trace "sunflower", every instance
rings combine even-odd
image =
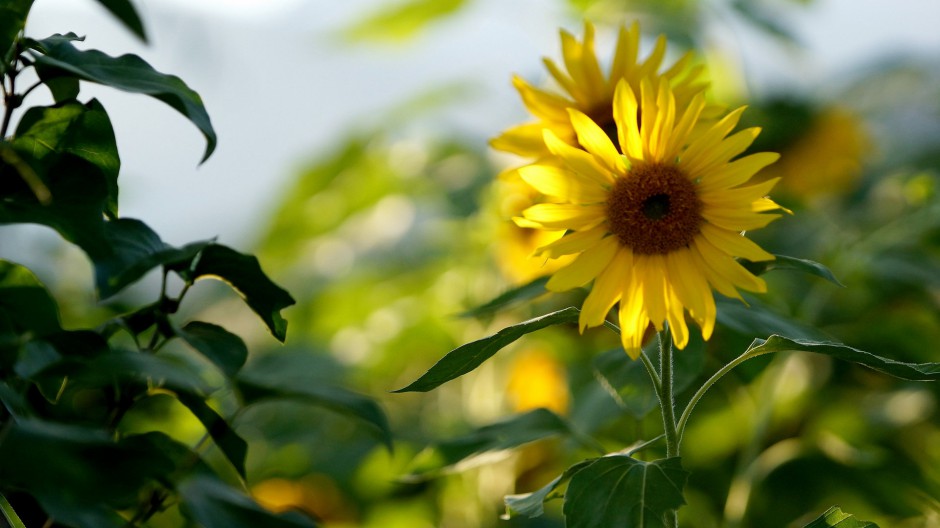
[[[575,261],[553,274],[546,287],[557,292],[595,282],[584,302],[579,321],[581,330],[602,324],[611,308],[619,302],[619,318],[623,346],[633,359],[639,356],[644,332],[651,323],[661,332],[667,322],[677,348],[684,348],[690,339],[685,312],[699,325],[706,341],[714,330],[716,307],[712,289],[726,296],[741,299],[738,289],[764,293],[767,284],[736,261],[736,256],[758,262],[775,258],[743,235],[744,231],[761,228],[781,215],[765,213],[782,209],[766,196],[777,180],[745,185],[759,170],[779,159],[778,154],[761,152],[734,159],[747,149],[759,133],[758,127],[732,133],[745,107],[734,110],[695,137],[689,138],[706,105],[701,94],[695,95],[687,106],[680,106],[670,83],[642,80],[639,99],[628,81],[618,83],[612,105],[619,151],[601,125],[577,108],[568,112],[581,149],[570,145],[549,128],[543,133],[546,146],[562,163],[537,163],[519,169],[522,179],[557,202],[536,204],[524,210],[520,222],[543,229],[568,231],[564,237],[537,250],[550,258],[576,254]]]
[[[551,155],[543,139],[543,130],[547,128],[563,141],[574,146],[578,145],[576,134],[568,115],[568,108],[574,108],[587,115],[616,142],[616,129],[612,109],[615,87],[624,80],[638,93],[642,79],[649,79],[654,83],[662,79],[671,82],[678,105],[682,106],[707,87],[707,83],[699,80],[703,70],[703,66],[691,66],[693,55],[689,51],[661,74],[660,69],[666,53],[666,38],[660,35],[648,56],[643,60],[638,59],[640,38],[639,24],[635,22],[628,28],[620,27],[615,53],[608,75],[604,75],[598,61],[594,44],[594,26],[589,22],[585,22],[583,43],[565,30],[561,30],[561,42],[564,61],[564,70],[547,57],[543,59],[544,65],[565,93],[559,94],[536,88],[518,76],[514,76],[513,83],[528,110],[532,113],[536,121],[509,128],[490,142],[493,148],[531,158],[540,158]],[[720,110],[716,107],[709,107],[704,114],[712,114]]]

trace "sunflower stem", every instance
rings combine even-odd
[[[659,399],[664,427],[664,433],[666,444],[666,457],[679,457],[680,450],[679,439],[674,409],[675,405],[675,398],[673,386],[673,348],[668,329],[664,329],[657,334],[659,342],[660,360],[660,388],[657,394]],[[668,511],[665,519],[667,528],[678,528],[677,510]]]

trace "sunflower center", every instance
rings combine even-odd
[[[621,243],[630,247],[636,254],[667,254],[689,245],[700,231],[702,204],[696,192],[695,186],[681,169],[672,164],[658,163],[636,164],[626,176],[618,179],[611,190],[607,205],[608,228],[616,235]]]

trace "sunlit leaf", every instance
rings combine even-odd
[[[8,63],[7,58],[12,58],[10,54],[15,41],[24,27],[28,13],[34,0],[0,0],[0,75],[5,74]]]
[[[317,525],[311,520],[295,512],[277,515],[264,509],[249,497],[218,480],[209,476],[201,475],[184,480],[179,486],[180,497],[182,501],[182,510],[186,516],[195,521],[205,528],[312,528]]]
[[[777,335],[772,335],[766,340],[756,338],[746,352],[753,356],[776,352],[795,351],[811,352],[826,355],[834,358],[859,364],[901,379],[917,381],[935,381],[940,380],[940,363],[905,363],[886,358],[839,343],[815,341],[800,339],[791,339]]]
[[[219,449],[231,463],[242,478],[246,478],[245,467],[245,462],[248,446],[244,439],[233,430],[228,422],[207,404],[203,398],[191,393],[183,392],[176,394],[179,401],[188,408],[205,427],[207,431]]]
[[[544,512],[544,503],[557,488],[569,479],[577,472],[593,463],[593,459],[580,462],[568,468],[566,471],[538,490],[530,493],[511,495],[504,497],[507,510],[505,517],[510,518],[514,515],[523,515],[531,518],[541,516]]]
[[[267,383],[261,379],[237,379],[236,383],[246,406],[263,401],[286,399],[296,400],[327,408],[336,412],[359,419],[372,428],[389,449],[391,447],[391,433],[386,415],[380,406],[372,399],[340,387],[309,383],[304,385]]]
[[[839,507],[833,506],[822,515],[803,528],[878,528],[877,524],[870,522],[857,520],[854,516],[843,512]]]
[[[390,6],[385,6],[379,11],[345,30],[347,37],[354,40],[377,41],[399,41],[412,37],[429,24],[454,13],[464,6],[467,0],[406,0]]]
[[[0,514],[2,514],[7,524],[11,528],[26,528],[25,525],[19,517],[7,499],[0,493]]]
[[[49,68],[56,68],[68,72],[82,80],[96,83],[133,93],[146,94],[164,102],[184,115],[202,132],[208,144],[202,161],[207,160],[215,148],[217,139],[209,117],[200,96],[186,85],[180,78],[158,72],[137,55],[127,54],[115,58],[96,50],[79,51],[72,43],[74,35],[56,35],[43,40],[30,42],[35,62]]]
[[[39,335],[49,334],[58,331],[60,327],[58,308],[53,298],[34,274],[26,267],[0,259],[0,321],[5,322],[4,326],[9,327],[18,334],[29,331]]]
[[[570,528],[594,528],[604,526],[656,528],[665,526],[664,515],[668,512],[677,509],[685,503],[683,491],[689,473],[682,468],[678,457],[646,462],[621,455],[615,455],[596,459],[573,475],[565,495],[564,511],[566,519],[566,526]]]
[[[553,412],[543,408],[539,408],[525,413],[513,416],[479,428],[465,435],[435,444],[424,458],[431,459],[430,467],[418,467],[418,473],[430,473],[449,468],[459,464],[466,464],[483,454],[512,449],[539,440],[552,437],[564,436],[582,439],[580,435],[576,433],[568,422]]]
[[[107,179],[108,191],[108,202],[104,213],[113,218],[117,216],[118,198],[118,176],[120,168],[120,162],[113,130],[110,120],[103,106],[97,100],[93,99],[84,105],[74,101],[57,106],[30,108],[22,117],[17,128],[13,145],[18,149],[29,152],[34,159],[41,162],[49,155],[68,153],[84,159],[98,167]]]
[[[741,261],[742,265],[756,275],[761,275],[769,271],[776,270],[792,270],[799,271],[822,278],[840,287],[845,287],[827,267],[815,261],[780,255],[775,255],[776,259],[768,261],[753,262],[749,261]]]
[[[546,293],[545,285],[550,278],[546,276],[537,278],[528,283],[509,290],[487,302],[481,305],[461,313],[461,317],[479,317],[492,314],[520,302],[530,300],[540,296]]]
[[[147,39],[142,22],[137,12],[132,3],[128,0],[96,0],[115,16],[131,31],[143,41],[146,43]]]
[[[201,278],[216,278],[224,281],[240,293],[249,307],[262,318],[274,336],[282,342],[286,339],[287,321],[281,316],[281,310],[296,303],[290,294],[271,281],[263,271],[256,257],[240,253],[223,245],[212,244],[203,249],[194,267],[184,274],[193,280]]]
[[[176,329],[176,334],[217,366],[229,377],[234,377],[245,363],[249,351],[241,338],[220,326],[204,322],[194,321],[187,324],[182,329]]]
[[[472,371],[504,347],[514,342],[525,335],[550,326],[577,322],[580,311],[572,306],[503,329],[491,336],[462,345],[447,354],[418,379],[407,386],[393,392],[427,392],[446,382]]]

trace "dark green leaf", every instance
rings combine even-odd
[[[758,29],[779,40],[783,43],[792,45],[798,42],[796,38],[790,29],[779,23],[780,17],[761,8],[759,4],[742,0],[735,0],[731,5],[744,19],[752,24]]]
[[[374,400],[340,387],[308,384],[301,386],[270,385],[258,380],[240,378],[236,383],[246,406],[262,401],[275,399],[293,399],[324,407],[340,413],[360,419],[372,428],[389,449],[391,449],[391,433],[386,415],[382,409]]]
[[[481,455],[515,448],[539,440],[562,435],[577,437],[569,423],[554,413],[546,409],[540,408],[499,421],[479,428],[466,435],[435,444],[425,456],[430,462],[423,464],[419,462],[416,473],[429,474],[463,463],[469,463]]]
[[[220,450],[232,464],[242,478],[246,478],[245,467],[245,461],[247,454],[247,443],[231,427],[228,422],[207,404],[204,399],[191,393],[181,392],[176,395],[180,402],[187,407],[206,428],[209,434]]]
[[[110,250],[104,237],[104,214],[108,207],[109,193],[107,178],[99,167],[70,153],[64,153],[56,158],[48,168],[41,167],[39,161],[26,159],[24,151],[17,151],[24,156],[17,161],[29,170],[42,187],[46,196],[37,196],[35,186],[23,179],[9,177],[8,170],[22,173],[23,169],[0,163],[0,223],[35,223],[53,228],[67,240],[82,248],[93,259],[108,254]]]
[[[593,459],[580,462],[570,467],[563,473],[535,492],[506,496],[504,499],[507,509],[505,518],[509,518],[517,514],[524,515],[531,518],[541,516],[544,512],[543,502],[548,499],[550,494],[573,475],[594,462]]]
[[[811,260],[803,259],[781,255],[775,255],[775,260],[753,262],[744,260],[740,261],[742,265],[754,274],[761,275],[769,271],[776,270],[792,270],[799,271],[822,278],[840,287],[845,287],[827,267],[820,263]]]
[[[215,478],[203,475],[187,479],[179,485],[179,489],[183,512],[188,517],[206,528],[312,528],[316,526],[313,521],[295,512],[277,515],[265,510],[250,498]]]
[[[826,511],[823,515],[804,527],[805,528],[879,528],[875,523],[857,520],[853,515],[844,513],[839,507],[833,506]]]
[[[140,18],[132,3],[128,0],[96,0],[121,21],[124,25],[143,41],[146,42],[147,38]]]
[[[798,351],[811,352],[826,355],[834,358],[859,364],[901,379],[917,381],[935,381],[940,380],[940,363],[906,363],[889,359],[839,343],[814,341],[801,339],[791,339],[776,335],[772,335],[767,340],[755,339],[746,352],[754,356],[770,353],[789,351]]]
[[[116,350],[91,360],[64,358],[36,375],[45,377],[68,376],[71,383],[94,387],[99,387],[120,384],[136,383],[145,386],[149,384],[166,387],[174,391],[201,394],[209,393],[211,389],[191,366],[169,356],[148,354],[128,351]]]
[[[593,366],[603,388],[607,391],[620,407],[638,419],[645,416],[658,405],[658,399],[648,374],[642,362],[633,360],[620,348],[603,353],[593,359]],[[685,349],[674,351],[674,392],[679,394],[688,387],[701,373],[705,361],[705,342],[693,333],[689,343]],[[658,343],[654,340],[646,346],[644,351],[650,358],[655,367],[659,369],[659,360]]]
[[[120,168],[120,162],[113,130],[110,120],[103,106],[93,98],[85,106],[73,100],[59,106],[30,108],[23,116],[17,128],[13,144],[16,149],[29,153],[32,158],[42,163],[50,155],[70,153],[91,163],[100,169],[107,179],[108,193],[107,207],[104,212],[112,218],[117,216],[118,198],[118,176]]]
[[[5,321],[7,326],[18,334],[29,332],[39,335],[49,334],[58,331],[60,327],[58,308],[54,300],[36,276],[26,267],[0,259],[0,320]]]
[[[3,517],[10,528],[26,528],[24,524],[6,498],[0,493],[0,513],[2,513]]]
[[[550,277],[545,276],[537,278],[528,283],[508,291],[491,300],[484,304],[461,313],[460,317],[478,317],[492,314],[498,311],[518,302],[530,300],[540,296],[546,293],[545,285]]]
[[[811,340],[822,340],[828,337],[821,331],[798,320],[786,316],[777,312],[754,296],[745,295],[748,306],[738,300],[721,297],[716,297],[717,311],[717,324],[749,337],[757,335],[783,334]]]
[[[211,241],[194,242],[181,248],[175,248],[164,243],[156,233],[140,220],[122,218],[107,222],[104,226],[104,237],[109,251],[99,256],[92,256],[95,266],[96,284],[101,298],[108,298],[139,279],[155,267],[163,265],[169,268],[181,266],[186,267],[190,266],[201,250],[207,247]]]
[[[116,508],[128,507],[137,503],[139,491],[149,483],[165,475],[175,467],[162,452],[131,443],[115,442],[107,431],[35,420],[20,420],[7,426],[0,447],[0,457],[4,462],[0,467],[0,482],[29,491],[45,508],[50,506],[57,512],[78,510],[71,515],[78,515],[83,506],[106,504]],[[59,521],[68,524],[70,519],[62,517]]]
[[[579,310],[573,306],[502,329],[494,335],[460,346],[446,355],[418,379],[407,386],[393,392],[407,392],[411,391],[426,392],[475,369],[501,349],[525,335],[549,326],[577,322],[579,315]]]
[[[24,397],[5,382],[0,381],[0,401],[12,417],[16,420],[20,420],[28,418],[32,413],[28,403]]]
[[[287,322],[280,314],[281,310],[296,303],[294,299],[284,290],[271,281],[264,273],[256,257],[240,253],[223,245],[211,244],[202,251],[192,271],[180,273],[194,280],[202,277],[217,278],[226,282],[241,294],[248,306],[260,316],[275,337],[282,342],[286,339]]]
[[[247,347],[239,336],[229,332],[221,326],[203,322],[195,321],[189,323],[182,328],[176,330],[176,334],[217,366],[229,377],[234,377],[245,363],[248,355]]]
[[[33,2],[32,0],[0,0],[0,76],[4,75],[12,57],[11,51],[14,43],[23,29],[26,21],[27,16]]]
[[[409,38],[433,21],[443,18],[457,11],[465,4],[467,0],[406,0],[405,2],[382,8],[380,11],[354,25],[346,30],[347,37],[357,40],[382,41],[397,41]]]
[[[48,68],[42,65],[36,65],[35,68],[40,80],[49,90],[52,95],[55,102],[59,104],[77,99],[80,91],[80,86],[79,79],[72,75],[55,68]]]
[[[646,462],[620,455],[597,458],[589,465],[573,475],[565,495],[564,511],[567,528],[621,527],[626,528],[640,527],[647,528],[665,527],[664,516],[669,511],[676,510],[685,503],[683,491],[689,473],[682,468],[678,457]]]
[[[164,74],[155,70],[145,61],[136,55],[128,54],[115,58],[96,50],[79,51],[72,43],[74,36],[55,35],[42,41],[30,41],[35,62],[49,68],[56,68],[72,74],[82,80],[101,84],[132,93],[146,94],[164,102],[181,113],[200,129],[208,142],[202,162],[206,160],[215,149],[217,138],[200,96],[176,76]]]

